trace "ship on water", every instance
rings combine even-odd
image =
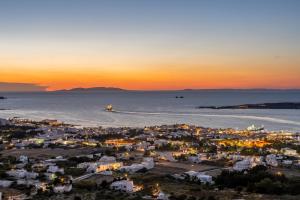
[[[113,107],[112,104],[108,104],[105,108],[105,111],[112,112],[113,111]]]
[[[252,125],[246,128],[248,129],[246,130],[251,131],[263,131],[264,130],[264,126],[263,125],[259,127],[254,126],[256,125]]]

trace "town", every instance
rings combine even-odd
[[[300,133],[280,131],[280,132],[269,131],[253,126],[240,130],[230,128],[224,129],[209,128],[183,124],[154,126],[141,128],[128,128],[78,127],[55,120],[32,121],[27,119],[13,118],[11,119],[0,119],[0,199],[14,200],[23,199],[70,199],[74,200],[97,199],[149,199],[166,200],[178,199],[182,200],[219,199],[272,199],[280,197],[280,199],[298,199],[300,195]]]

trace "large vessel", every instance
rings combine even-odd
[[[113,107],[112,104],[108,104],[105,108],[106,111],[111,112],[113,111]]]
[[[254,126],[256,125],[252,125],[246,128],[248,129],[246,130],[251,131],[263,131],[264,130],[264,126],[263,125],[259,127]]]

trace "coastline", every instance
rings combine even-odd
[[[286,109],[295,110],[300,109],[300,103],[298,102],[279,102],[277,103],[267,103],[249,104],[244,104],[228,106],[199,106],[196,108],[201,109],[220,109],[218,110],[225,109],[275,109],[273,110],[280,109]]]
[[[97,192],[99,187],[104,191],[112,191],[105,186],[117,184],[121,181],[129,181],[132,186],[136,185],[139,190],[129,190],[141,196],[152,195],[147,188],[159,185],[161,190],[169,194],[178,194],[178,183],[184,184],[186,189],[180,190],[189,195],[191,190],[199,192],[204,191],[210,192],[214,190],[216,196],[223,196],[222,191],[215,190],[220,185],[226,187],[228,181],[235,177],[226,177],[227,172],[240,175],[242,173],[246,180],[258,171],[281,181],[282,174],[278,175],[278,171],[285,174],[288,179],[294,178],[285,169],[300,177],[298,169],[300,165],[295,159],[300,159],[298,146],[294,144],[300,137],[300,133],[278,132],[267,131],[260,127],[251,126],[246,129],[240,130],[229,128],[213,128],[184,124],[163,125],[149,126],[140,128],[124,127],[85,127],[79,128],[71,124],[67,124],[53,119],[47,119],[39,121],[16,118],[8,120],[0,119],[0,128],[1,136],[5,142],[1,146],[1,158],[8,167],[4,170],[8,176],[0,183],[9,183],[7,187],[18,190],[32,197],[43,197],[43,195],[56,199],[57,193],[67,193],[59,195],[71,195],[75,196],[83,190],[82,185],[88,182],[94,184],[96,180],[109,177],[110,181],[96,187],[84,186],[90,194]],[[15,183],[23,184],[24,175],[33,177],[34,181],[28,182],[30,184],[41,183],[48,186],[42,193],[31,192],[28,188],[19,188]],[[42,175],[47,176],[49,172],[54,173],[56,178],[44,180]],[[234,194],[228,194],[229,189],[225,188],[229,199],[233,199]],[[262,190],[262,199],[264,199],[266,193]],[[120,193],[111,193],[117,197],[120,197]],[[281,160],[276,161],[274,152]],[[215,182],[224,178],[226,182]],[[264,175],[256,181],[264,180]],[[281,194],[290,194],[288,190]],[[56,191],[63,187],[62,192]],[[234,185],[237,190],[239,185]],[[202,185],[210,185],[209,188]],[[292,187],[293,183],[287,186]],[[248,188],[248,184],[243,187]],[[280,184],[285,185],[284,181]]]
[[[23,122],[26,124],[31,123],[38,124],[42,124],[46,123],[48,125],[60,126],[71,127],[77,129],[86,129],[84,128],[91,129],[103,128],[106,129],[119,129],[117,128],[124,129],[122,128],[129,129],[138,129],[150,127],[170,126],[174,126],[182,124],[186,124],[188,126],[199,127],[207,129],[224,130],[244,131],[251,126],[254,127],[256,126],[253,124],[248,127],[241,128],[231,127],[223,127],[203,126],[194,124],[184,123],[159,124],[154,124],[142,126],[122,126],[95,125],[89,126],[72,123],[52,118],[34,119],[20,117],[2,118],[0,116],[0,120]],[[286,132],[294,134],[300,133],[300,130],[271,130],[263,128],[262,132],[267,133],[281,133]],[[257,126],[258,128],[264,126]]]

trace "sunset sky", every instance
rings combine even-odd
[[[0,0],[0,83],[23,83],[42,86],[46,86],[47,90],[63,89],[77,87],[91,87],[100,86],[119,87],[127,89],[156,90],[194,88],[300,88],[300,0],[134,0],[17,0]]]

